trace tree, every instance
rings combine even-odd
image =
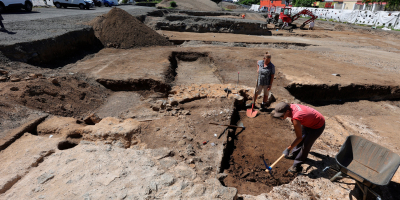
[[[258,4],[259,5],[260,4],[260,0],[240,0],[239,3],[242,4],[247,5]]]
[[[400,10],[400,0],[386,0],[385,2],[387,3],[385,7],[388,10]]]
[[[292,5],[295,7],[311,7],[311,6],[314,1],[315,0],[293,0]]]

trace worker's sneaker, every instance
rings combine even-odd
[[[287,170],[292,173],[297,173],[302,171],[302,167],[300,166],[295,166],[293,165]]]

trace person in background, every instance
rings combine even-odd
[[[311,21],[309,25],[309,29],[307,30],[313,30],[314,28],[314,21]]]
[[[249,104],[245,105],[248,107],[251,106],[256,102],[257,98],[261,93],[262,91],[264,92],[263,101],[260,107],[260,111],[266,110],[266,106],[267,108],[271,102],[268,102],[269,91],[271,90],[273,81],[274,81],[275,67],[272,63],[271,60],[271,55],[267,51],[264,56],[263,60],[259,60],[257,63],[258,80],[258,84],[256,90],[255,96],[253,97],[253,101]]]
[[[2,32],[7,31],[4,26],[2,22],[2,20],[4,20],[2,16],[1,17],[1,12],[0,15],[0,28],[1,26],[0,31],[4,31]]]

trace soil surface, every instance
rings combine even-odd
[[[384,90],[394,95],[398,93],[400,68],[399,63],[400,43],[396,33],[385,33],[375,30],[328,22],[317,22],[315,31],[295,29],[292,33],[269,26],[272,36],[250,36],[246,34],[194,33],[158,31],[179,45],[175,46],[160,46],[125,49],[106,48],[77,62],[52,68],[43,68],[1,58],[0,69],[0,120],[2,132],[0,138],[18,132],[0,153],[5,164],[0,166],[0,199],[57,199],[61,193],[67,199],[93,198],[130,199],[237,199],[361,199],[362,193],[350,178],[331,182],[334,171],[322,172],[323,168],[337,164],[334,158],[348,135],[358,135],[387,148],[399,155],[400,104],[397,99],[388,100],[388,96],[380,92]],[[294,139],[290,122],[273,119],[269,114],[279,101],[309,105],[322,113],[326,120],[326,129],[313,146],[301,173],[292,175],[285,172],[294,161],[283,159],[273,170],[272,176],[267,174],[261,156],[271,165]],[[270,51],[276,70],[275,78],[271,91],[277,100],[268,110],[251,119],[235,113],[236,109],[244,112],[244,103],[251,102],[255,84],[257,60],[261,60],[266,51]],[[60,31],[77,30],[65,28],[72,24],[90,21],[94,15],[83,15],[66,19],[55,19],[47,24],[40,20],[32,21],[33,26],[38,25],[32,40],[40,38],[58,27],[65,27]],[[387,186],[380,186],[372,189],[386,199],[398,199],[400,184],[400,170]],[[317,102],[328,98],[337,98],[338,102],[321,104],[304,101],[300,94],[308,92],[310,87],[314,90],[306,95]],[[228,129],[208,123],[236,124],[239,119],[247,129]],[[31,41],[23,34],[15,34],[3,43]],[[7,24],[25,31],[27,22]],[[351,100],[344,98],[350,94],[357,94],[358,98]],[[53,115],[43,121],[47,111]],[[164,91],[155,91],[156,86],[162,86]],[[209,22],[201,21],[202,25],[207,26]],[[354,90],[343,92],[346,87]],[[289,86],[294,87],[296,91],[290,91]],[[258,108],[261,96],[255,104]],[[81,119],[92,113],[87,119]]]
[[[229,163],[224,163],[226,169],[223,171],[229,175],[223,182],[226,186],[237,188],[240,194],[244,194],[259,195],[260,193],[269,192],[275,186],[288,183],[294,179],[297,175],[286,171],[294,162],[284,158],[273,167],[270,174],[265,171],[266,168],[263,161],[264,158],[268,166],[275,162],[282,154],[283,150],[289,146],[295,137],[291,130],[290,124],[285,120],[276,119],[266,112],[262,112],[255,118],[249,118],[245,115],[244,111],[240,111],[240,120],[246,127],[242,132],[239,128],[233,137],[232,155],[230,157]]]

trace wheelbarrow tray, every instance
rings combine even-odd
[[[335,157],[337,163],[340,167],[342,172],[369,187],[373,184],[383,186],[388,184],[397,170],[400,164],[400,156],[386,148],[379,145],[359,136],[352,135],[348,137]]]

